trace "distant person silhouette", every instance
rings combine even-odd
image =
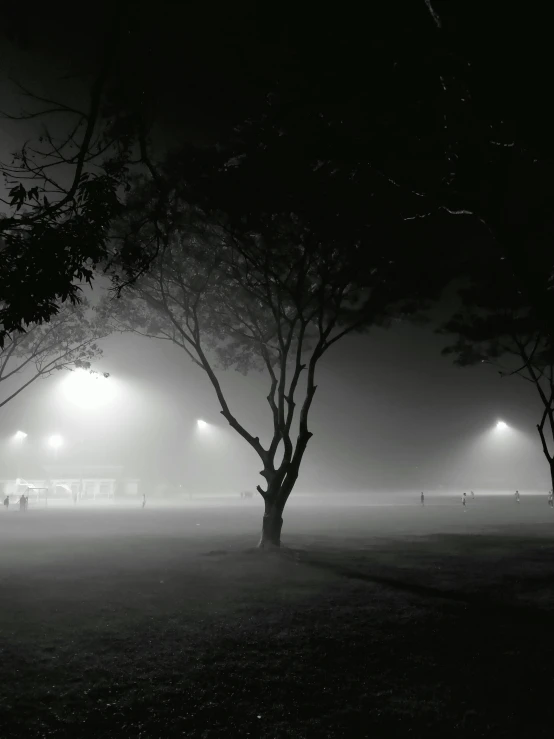
[[[466,493],[464,492],[462,496],[462,505],[465,512],[466,509]]]
[[[473,491],[471,491],[471,496],[473,501],[475,499],[475,495]]]
[[[19,501],[20,511],[25,511],[26,509],[26,499],[24,494],[23,493],[20,497]]]
[[[9,507],[10,501],[10,496],[8,495],[7,494],[3,502],[3,503],[6,509],[10,508]]]
[[[520,503],[520,496],[519,491],[516,490],[515,495],[515,499],[518,504]]]
[[[146,496],[147,495],[143,494],[142,499],[142,507],[144,510],[146,503]]]
[[[548,504],[550,507],[554,507],[554,496],[553,491],[550,491],[549,493],[548,500]]]
[[[421,492],[420,501],[421,499],[421,505],[424,506],[425,497],[423,492]]]

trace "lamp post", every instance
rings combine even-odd
[[[22,430],[18,430],[13,436],[16,446],[16,477],[19,478],[21,474],[21,460],[23,445],[24,440],[27,438],[28,434]]]
[[[67,374],[60,387],[67,401],[85,411],[87,416],[111,404],[117,397],[118,387],[108,372],[100,372],[79,368]],[[86,469],[86,462],[89,458],[86,453],[85,440],[82,428],[77,443],[79,466],[79,475],[78,492],[74,494],[79,500],[85,497],[84,480],[84,473]]]
[[[521,435],[517,428],[502,420],[498,419],[492,430],[490,438],[493,443],[491,450],[496,452],[497,463],[504,469],[504,475],[506,472],[506,468],[510,466],[510,461],[516,452],[516,448],[520,448],[522,439]],[[504,476],[504,485],[507,485],[507,480]],[[516,500],[519,495],[516,490]]]
[[[194,496],[193,490],[194,482],[193,482],[196,478],[196,465],[191,461],[198,459],[194,449],[195,444],[194,439],[195,435],[193,435],[192,445],[189,446],[189,456],[187,464],[187,473],[183,480],[188,490],[188,496],[189,500],[192,500]],[[204,434],[209,428],[210,424],[202,419],[196,419],[196,429],[200,434]],[[182,488],[181,484],[178,488]]]
[[[58,455],[58,451],[63,445],[64,441],[61,435],[56,434],[49,437],[48,442],[49,446],[54,450],[54,456],[56,460]]]

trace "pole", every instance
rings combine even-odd
[[[83,475],[84,471],[83,460],[83,456],[84,440],[81,435],[79,444],[80,448],[80,471],[79,494],[79,498],[82,499],[83,497]]]
[[[23,444],[23,439],[15,441],[17,445],[16,448],[16,478],[21,478],[21,464]]]

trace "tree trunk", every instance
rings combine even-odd
[[[284,508],[298,478],[299,465],[311,434],[307,433],[299,438],[293,462],[288,464],[284,475],[273,477],[270,473],[264,475],[268,481],[268,489],[264,495],[265,505],[265,512],[263,517],[262,532],[258,547],[263,548],[281,547],[280,539],[283,522],[282,515]]]
[[[544,455],[548,461],[550,470],[551,478],[551,482],[552,488],[554,491],[554,456],[551,455],[549,450],[547,441],[544,432],[544,423],[547,412],[545,409],[542,421],[537,427],[541,440]],[[551,429],[554,436],[554,430],[551,423]]]
[[[272,502],[266,500],[265,505],[265,512],[263,517],[262,532],[258,547],[261,548],[280,548],[280,539],[283,522],[282,515],[282,509]]]

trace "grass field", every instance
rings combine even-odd
[[[518,507],[511,498],[477,498],[464,514],[457,499],[428,500],[424,510],[418,504],[325,506],[291,501],[283,532],[284,552],[267,554],[253,549],[260,528],[261,506],[257,501],[187,505],[179,509],[58,509],[0,512],[0,737],[49,737],[236,738],[383,737],[551,737],[554,730],[554,513],[543,498],[524,498]]]

